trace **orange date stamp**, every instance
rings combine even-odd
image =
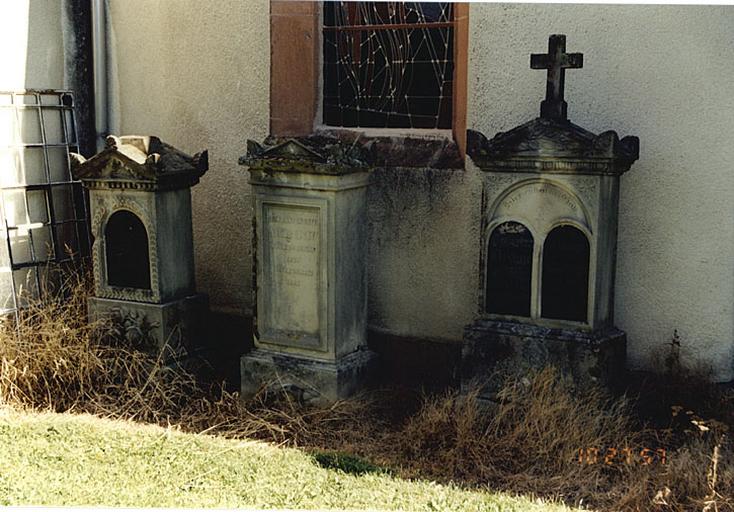
[[[665,448],[656,448],[654,449],[645,447],[638,451],[631,448],[620,448],[610,447],[605,449],[603,448],[590,447],[588,448],[579,448],[577,461],[578,459],[579,464],[592,465],[596,464],[613,465],[621,464],[632,465],[638,464],[643,465],[661,464],[665,465],[667,461],[667,454]]]

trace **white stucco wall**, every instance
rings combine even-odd
[[[510,5],[472,3],[470,18],[470,44],[468,126],[490,137],[538,115],[540,101],[545,93],[545,72],[529,69],[529,53],[546,53],[548,35],[555,33],[567,34],[567,52],[584,52],[584,69],[566,71],[566,94],[570,120],[594,132],[615,129],[620,136],[637,135],[640,139],[640,160],[622,177],[619,228],[616,297],[616,325],[628,332],[628,360],[633,367],[661,366],[661,360],[657,355],[677,329],[682,341],[681,355],[685,363],[710,367],[718,381],[734,380],[734,144],[730,143],[734,127],[734,7],[674,6]]]
[[[189,154],[208,148],[210,169],[192,190],[197,289],[209,294],[213,309],[243,315],[251,314],[251,193],[245,170],[237,164],[237,158],[246,151],[246,138],[261,140],[267,135],[269,120],[269,1],[265,0],[203,2],[196,0],[108,0],[110,25],[109,38],[109,73],[111,80],[111,131],[123,134],[154,134]]]
[[[60,0],[13,0],[0,3],[0,86],[0,90],[13,90],[37,88],[51,88],[60,89],[66,87],[64,67],[64,30],[69,26],[65,16],[64,2]]]

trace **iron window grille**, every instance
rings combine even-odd
[[[449,2],[364,2],[335,1],[324,3],[323,44],[323,119],[324,125],[352,127],[411,128],[450,129],[452,124],[452,106],[454,59],[454,18],[453,5]]]

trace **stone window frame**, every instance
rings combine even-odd
[[[536,241],[533,230],[525,223],[518,220],[511,220],[500,222],[492,222],[491,227],[486,232],[484,266],[483,272],[482,289],[483,299],[482,310],[485,314],[492,315],[522,318],[530,318],[532,313],[533,293],[533,276],[535,260]],[[530,250],[529,281],[527,301],[526,305],[528,314],[501,312],[494,309],[489,311],[490,307],[492,306],[488,292],[490,289],[490,266],[493,262],[491,247],[493,238],[500,227],[508,224],[516,224],[522,226],[528,234],[531,244]]]
[[[270,0],[270,37],[271,55],[270,78],[270,134],[274,136],[304,136],[319,131],[362,133],[369,137],[395,136],[409,138],[434,138],[440,140],[450,139],[455,142],[462,160],[465,155],[467,119],[467,104],[469,5],[466,1],[454,3],[455,28],[452,130],[395,128],[348,128],[324,126],[321,122],[322,78],[322,1],[312,1]],[[411,166],[420,166],[421,162],[411,162]]]
[[[591,285],[591,245],[593,237],[581,224],[575,221],[560,221],[555,223],[551,227],[545,234],[541,251],[541,258],[539,262],[540,267],[539,292],[538,298],[540,307],[539,312],[542,318],[548,320],[571,322],[577,322],[583,324],[590,324],[590,317],[592,314],[593,288]],[[577,232],[586,243],[586,295],[585,299],[586,305],[586,310],[584,314],[584,320],[548,316],[548,311],[544,312],[543,307],[545,300],[544,295],[547,288],[543,285],[548,285],[545,274],[546,270],[546,264],[550,258],[546,259],[547,246],[549,238],[561,228],[570,228]],[[568,284],[568,280],[564,278],[566,286]],[[549,291],[553,286],[548,286]]]

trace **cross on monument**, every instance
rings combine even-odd
[[[566,35],[553,34],[549,37],[548,54],[531,54],[530,68],[535,69],[547,69],[547,79],[546,98],[541,103],[541,117],[562,120],[567,120],[567,104],[564,100],[564,91],[565,69],[583,68],[583,53],[565,53],[566,45]]]

